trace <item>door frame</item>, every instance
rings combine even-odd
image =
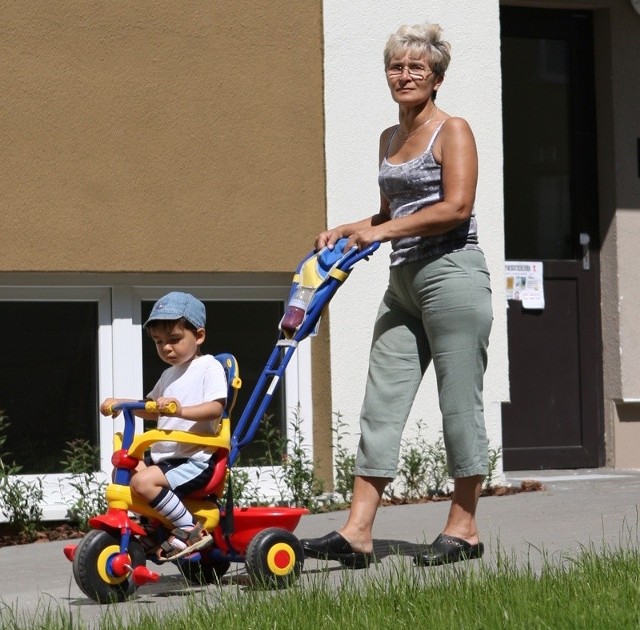
[[[543,32],[545,37],[569,40],[572,54],[582,61],[571,66],[571,79],[593,93],[589,98],[577,99],[575,90],[571,90],[571,136],[570,141],[572,177],[570,183],[571,204],[573,211],[573,248],[576,264],[571,259],[543,261],[545,279],[577,278],[575,270],[584,252],[578,236],[583,232],[590,234],[590,242],[587,246],[590,267],[588,271],[580,270],[577,323],[579,340],[580,402],[580,415],[587,414],[591,417],[587,422],[581,421],[583,432],[582,441],[592,452],[586,452],[584,448],[563,446],[554,447],[510,448],[503,445],[505,470],[561,467],[546,465],[545,462],[562,460],[563,468],[583,467],[586,457],[592,466],[604,466],[605,459],[604,399],[601,312],[599,215],[596,114],[595,110],[593,12],[587,11],[501,6],[501,28],[504,33],[504,19],[509,19],[509,35],[517,37],[539,37]],[[579,155],[593,155],[593,160],[579,160]]]

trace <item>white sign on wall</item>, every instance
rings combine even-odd
[[[543,278],[543,262],[505,261],[506,293],[507,300],[516,300],[522,302],[522,307],[528,309],[543,309],[545,305],[544,297]]]

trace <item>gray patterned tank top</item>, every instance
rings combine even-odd
[[[443,122],[436,130],[423,154],[407,162],[396,165],[387,161],[388,147],[380,167],[378,180],[380,188],[389,202],[391,219],[410,215],[427,206],[432,205],[443,200],[443,192],[441,166],[436,162],[432,152],[432,146],[442,127]],[[469,219],[449,232],[434,236],[405,237],[391,240],[392,250],[390,257],[390,266],[404,264],[430,257],[439,256],[459,250],[479,250],[475,212],[473,210]],[[397,126],[390,138],[390,144],[398,128]]]

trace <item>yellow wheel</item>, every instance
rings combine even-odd
[[[295,550],[288,544],[283,542],[276,544],[269,548],[266,559],[268,568],[274,575],[281,576],[285,576],[289,574],[294,570],[296,559]]]
[[[304,561],[304,556],[301,544],[295,535],[288,531],[280,528],[269,528],[259,532],[251,541],[247,549],[245,560],[247,571],[254,582],[259,585],[271,588],[280,588],[285,587],[295,581],[301,573]]]
[[[99,555],[96,564],[96,569],[101,579],[106,583],[115,585],[121,583],[127,579],[127,574],[118,577],[110,574],[108,568],[111,560],[120,553],[119,545],[108,545]]]

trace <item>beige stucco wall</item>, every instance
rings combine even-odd
[[[150,0],[131,3],[33,0],[27,3],[1,2],[0,73],[3,139],[0,145],[0,271],[285,271],[293,268],[325,221],[323,130],[322,21],[320,0],[307,1],[292,12],[290,2],[275,0],[261,3],[225,0],[172,3]]]
[[[228,284],[227,272],[292,272],[326,222],[324,143],[322,1],[313,0],[293,5],[283,0],[256,2],[225,0],[168,3],[157,0],[106,3],[80,0],[0,2],[0,107],[3,131],[0,146],[0,270],[28,280],[30,272],[54,272],[57,284],[74,272],[137,273],[211,273],[211,284]],[[314,418],[331,418],[327,328],[312,344]],[[330,437],[316,431],[316,453],[326,478],[331,479]]]

